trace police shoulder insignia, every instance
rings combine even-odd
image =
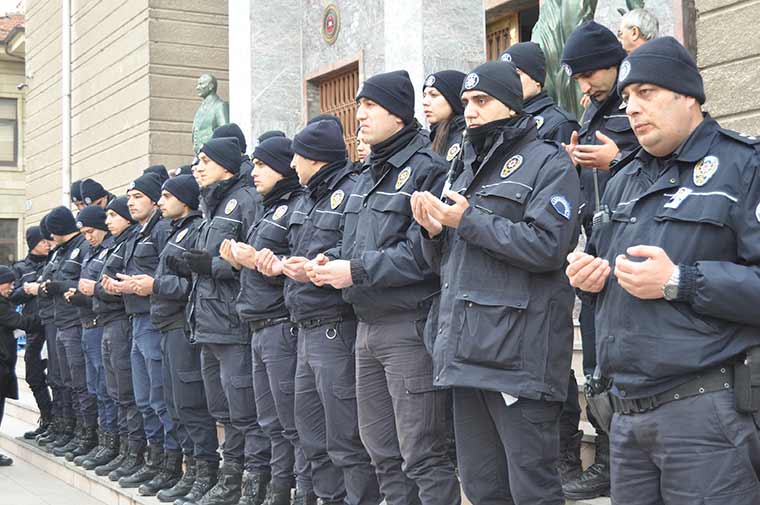
[[[232,199],[227,202],[227,203],[224,210],[226,216],[233,212],[236,207],[237,207],[237,203],[238,203],[236,199]]]
[[[707,156],[695,165],[693,172],[693,181],[696,186],[700,187],[706,184],[715,173],[719,166],[719,159],[715,156]]]
[[[558,194],[556,194],[550,197],[550,202],[555,211],[563,217],[568,220],[570,220],[572,207],[571,205],[565,196]]]
[[[469,90],[475,87],[479,82],[479,75],[473,72],[468,75],[465,79],[464,84],[464,89]]]
[[[539,115],[534,117],[537,127],[537,129],[540,129],[543,125],[545,121],[543,117],[544,116]]]
[[[184,239],[188,232],[189,231],[187,227],[179,232],[175,241],[177,243],[181,242]]]
[[[70,259],[77,259],[79,255],[80,251],[80,249],[78,248],[74,248],[70,255]]]
[[[623,61],[620,67],[620,72],[619,81],[623,81],[627,78],[630,73],[631,69],[631,65],[630,61],[626,59],[627,60]]]
[[[500,174],[501,178],[505,178],[509,176],[513,173],[518,169],[519,169],[523,162],[523,156],[518,154],[511,157],[505,162]]]
[[[337,208],[344,200],[345,194],[343,190],[337,190],[332,193],[330,200],[330,205],[333,210]]]
[[[275,211],[272,217],[272,219],[276,221],[280,219],[286,213],[288,209],[288,205],[280,205]]]
[[[395,185],[395,189],[398,190],[402,188],[409,179],[411,174],[411,167],[405,167],[399,174]]]
[[[450,162],[458,155],[461,150],[461,146],[457,143],[458,144],[453,144],[449,149],[447,153],[446,159]]]

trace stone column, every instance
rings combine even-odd
[[[238,124],[245,135],[249,151],[254,145],[251,122],[252,115],[251,92],[253,55],[251,49],[251,3],[247,0],[228,1],[229,51],[229,89],[230,121]]]

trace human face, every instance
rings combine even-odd
[[[364,161],[371,153],[371,148],[369,144],[364,141],[363,135],[361,131],[359,131],[356,141],[356,151],[360,161]]]
[[[311,179],[325,163],[307,159],[296,153],[292,159],[291,166],[296,172],[299,178],[299,182],[302,186],[306,186]]]
[[[423,93],[423,111],[429,124],[434,125],[453,116],[454,112],[451,106],[441,92],[434,87],[426,87]]]
[[[163,217],[169,219],[176,219],[185,216],[190,210],[188,206],[169,192],[163,189],[161,198],[159,200],[158,205]]]
[[[75,201],[74,204],[77,209],[77,210],[81,210],[87,206],[87,204],[83,201]]]
[[[495,98],[479,90],[465,91],[462,95],[462,102],[465,108],[464,113],[465,121],[468,128],[476,128],[495,121],[512,117],[515,115],[514,111]]]
[[[110,209],[106,211],[106,225],[109,230],[113,236],[118,236],[125,230],[129,227],[131,223],[113,210]]]
[[[128,197],[128,207],[130,214],[135,221],[143,223],[149,219],[155,207],[155,203],[150,200],[144,193],[134,189],[128,191],[127,195]]]
[[[599,69],[579,74],[572,75],[572,79],[576,80],[583,94],[591,97],[599,102],[603,102],[610,94],[616,84],[618,67],[614,66],[604,69]]]
[[[382,142],[388,139],[403,128],[403,121],[373,101],[363,97],[359,101],[357,111],[357,119],[361,126],[361,130],[364,141],[371,146]]]
[[[266,195],[271,192],[274,187],[279,180],[283,179],[282,175],[260,160],[255,158],[253,162],[254,167],[252,173],[254,186],[259,194]]]
[[[97,229],[93,227],[88,227],[84,226],[80,228],[80,231],[89,244],[93,247],[97,246],[102,242],[106,235],[106,231]]]
[[[193,174],[200,187],[206,187],[217,182],[231,178],[233,174],[229,172],[220,165],[211,159],[204,153],[200,152],[198,156],[198,164],[194,166],[194,170]]]
[[[100,206],[101,208],[105,209],[108,203],[108,198],[109,197],[105,196],[94,201],[93,204],[94,205]]]
[[[50,242],[44,239],[39,241],[37,245],[30,251],[32,255],[41,256],[47,256],[50,250]]]
[[[540,93],[542,89],[540,84],[531,78],[530,76],[519,69],[516,70],[520,78],[522,86],[523,92],[523,100],[526,101],[536,96]]]
[[[626,86],[623,92],[623,98],[627,103],[626,112],[634,132],[641,146],[650,154],[656,157],[664,157],[675,151],[686,139],[702,120],[702,116],[698,102],[694,98],[681,95],[661,87],[647,83],[641,84],[637,83]]]
[[[212,91],[212,80],[210,76],[206,74],[200,76],[197,82],[196,89],[197,94],[201,97],[204,98],[209,95]]]
[[[12,291],[13,282],[8,282],[0,284],[0,295],[4,297],[9,297]]]
[[[641,45],[640,41],[643,40],[638,27],[626,27],[624,21],[621,21],[618,32],[617,37],[626,52],[629,54],[634,50]]]

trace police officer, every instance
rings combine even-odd
[[[82,200],[87,206],[92,205],[97,205],[105,210],[108,204],[116,197],[105,189],[100,183],[92,179],[85,179],[79,184],[79,189]]]
[[[78,448],[86,448],[85,454],[97,444],[97,409],[96,398],[87,389],[85,360],[82,344],[82,329],[78,309],[70,304],[63,296],[70,287],[77,287],[81,271],[82,260],[88,249],[88,245],[78,229],[73,215],[68,208],[61,206],[53,209],[46,218],[46,225],[59,249],[59,259],[53,272],[51,280],[44,283],[40,288],[54,299],[54,319],[57,331],[58,358],[64,382],[72,391],[72,404],[76,422],[75,436],[65,445],[53,448],[53,454],[60,457]]]
[[[433,151],[446,158],[450,162],[455,158],[461,148],[462,142],[462,133],[465,128],[462,105],[458,95],[466,74],[455,70],[444,70],[428,75],[423,86],[423,111],[430,126],[430,135]]]
[[[80,186],[82,180],[76,180],[71,183],[70,188],[70,192],[71,202],[76,206],[77,210],[81,210],[83,208],[87,205],[83,202]]]
[[[212,138],[232,137],[237,139],[241,151],[240,158],[241,158],[239,171],[241,180],[250,185],[252,185],[252,180],[251,176],[253,168],[251,160],[246,153],[247,149],[247,145],[245,137],[240,127],[235,123],[229,123],[216,128],[212,134]]]
[[[21,261],[15,263],[12,268],[16,277],[9,300],[16,305],[23,305],[22,314],[29,316],[37,315],[39,308],[36,296],[30,294],[25,291],[24,284],[36,281],[46,263],[50,247],[48,241],[44,239],[39,226],[32,226],[27,229],[25,234],[28,251],[27,256]],[[42,359],[41,353],[45,340],[44,330],[40,333],[26,335],[26,343],[24,355],[25,369],[25,378],[34,396],[40,415],[37,429],[24,433],[24,439],[33,440],[49,428],[52,418],[52,401],[45,374],[46,360]]]
[[[111,481],[118,481],[122,476],[134,474],[144,463],[143,453],[146,443],[142,416],[136,405],[135,399],[131,365],[132,331],[121,294],[114,289],[106,290],[105,285],[114,286],[108,281],[116,278],[117,273],[123,272],[123,259],[125,244],[137,230],[138,226],[132,218],[127,205],[127,196],[115,198],[108,205],[106,211],[106,225],[113,238],[113,242],[108,246],[102,270],[94,287],[93,308],[103,329],[102,344],[102,359],[108,394],[117,404],[117,419],[119,435],[119,455],[107,463],[95,467],[95,474],[103,476],[107,475]],[[85,463],[84,467],[89,469],[93,464]]]
[[[150,319],[150,292],[136,292],[132,276],[145,275],[154,275],[158,262],[158,256],[167,241],[170,223],[161,219],[161,214],[156,205],[161,195],[161,178],[154,173],[148,172],[134,180],[128,187],[128,205],[131,217],[142,226],[124,246],[124,273],[118,273],[116,277],[121,280],[124,305],[132,323],[132,349],[131,353],[132,375],[136,403],[143,416],[143,422],[148,445],[146,464],[132,475],[122,477],[118,484],[125,488],[137,487],[153,479],[160,473],[165,457],[175,461],[182,461],[176,428],[164,400],[161,344],[161,335]]]
[[[441,201],[439,195],[428,192],[413,195],[413,213],[429,238],[422,244],[425,257],[440,271],[442,291],[433,351],[436,385],[454,386],[454,415],[459,469],[465,493],[473,503],[495,503],[508,497],[516,504],[565,504],[556,467],[559,441],[558,419],[566,395],[572,349],[572,311],[574,295],[562,270],[565,256],[575,247],[580,190],[578,179],[569,159],[558,144],[539,140],[535,120],[523,112],[522,86],[516,68],[509,63],[489,62],[473,70],[465,79],[462,90],[468,139],[463,156],[464,169],[444,194],[450,204]]]
[[[301,184],[306,187],[304,197],[291,215],[288,229],[289,257],[281,261],[272,253],[262,252],[260,271],[268,275],[285,275],[285,302],[292,320],[298,327],[298,361],[295,376],[295,420],[302,446],[311,466],[314,489],[322,504],[337,503],[376,505],[382,500],[373,467],[359,436],[356,401],[354,351],[356,336],[356,320],[352,307],[343,300],[340,291],[328,286],[317,287],[309,281],[306,270],[308,259],[336,246],[341,237],[340,222],[348,201],[356,196],[353,191],[357,178],[347,157],[342,132],[332,121],[322,120],[307,125],[293,140],[294,157],[292,163]]]
[[[356,350],[357,401],[360,434],[375,467],[381,491],[388,504],[433,503],[459,504],[460,500],[459,486],[446,451],[445,391],[433,387],[432,363],[420,336],[429,307],[428,299],[438,290],[438,278],[421,256],[419,226],[413,221],[409,199],[413,191],[429,191],[440,194],[447,169],[445,162],[431,150],[429,141],[414,118],[414,90],[406,70],[374,75],[364,82],[357,95],[357,115],[365,139],[372,147],[372,153],[354,189],[358,196],[346,202],[343,237],[340,245],[313,259],[316,264],[310,274],[310,279],[319,286],[328,284],[343,291],[344,299],[353,305],[358,320]]]
[[[595,226],[590,254],[572,253],[567,272],[573,285],[596,296],[599,372],[612,380],[612,403],[615,413],[611,420],[612,501],[625,504],[688,503],[754,504],[760,502],[757,389],[748,376],[756,374],[759,290],[760,250],[760,140],[725,129],[700,110],[706,94],[694,59],[674,38],[664,36],[637,48],[621,66],[618,88],[627,102],[627,113],[642,147],[609,183],[604,199],[611,212],[609,222]],[[745,395],[756,397],[745,403]]]
[[[571,141],[565,147],[579,171],[584,200],[582,212],[582,224],[587,240],[591,237],[593,217],[596,210],[597,194],[601,197],[618,160],[638,147],[638,143],[625,114],[621,108],[622,100],[616,88],[619,67],[626,54],[612,31],[590,20],[575,30],[568,39],[561,58],[563,68],[579,85],[583,93],[590,98],[590,104],[582,117],[580,132],[572,134]],[[609,492],[609,441],[605,432],[587,408],[588,419],[596,429],[595,463],[585,470],[579,478],[564,485],[566,498],[575,500],[590,499]],[[594,309],[590,298],[581,294],[581,311],[579,317],[583,351],[583,369],[586,376],[593,375],[596,363],[594,332]],[[574,435],[576,443],[582,435],[579,431]]]
[[[161,164],[152,165],[143,170],[143,175],[151,173],[158,176],[161,183],[162,183],[169,179],[169,174],[167,169],[165,165]]]
[[[242,242],[257,213],[253,190],[240,174],[240,146],[235,138],[225,137],[208,140],[199,151],[195,174],[201,188],[201,196],[205,217],[194,248],[167,264],[178,271],[190,269],[193,273],[193,287],[188,315],[191,325],[191,340],[201,344],[201,366],[209,411],[214,418],[223,425],[225,431],[223,455],[224,461],[219,473],[219,481],[199,500],[200,505],[236,505],[241,498],[243,467],[252,475],[261,474],[266,481],[271,455],[269,440],[258,425],[253,390],[250,336],[237,317],[234,304],[240,289],[239,273],[219,256],[219,246],[226,238]]]
[[[252,252],[258,252],[279,256],[288,254],[287,225],[291,215],[300,202],[302,190],[295,172],[290,166],[293,157],[290,138],[276,137],[261,142],[255,149],[253,155],[253,179],[256,190],[262,197],[263,209],[249,230],[244,244],[234,246],[241,250],[239,263],[232,256],[231,263],[236,269],[241,269],[241,287],[236,306],[241,321],[251,335],[253,382],[259,424],[271,441],[272,455],[270,494],[268,501],[272,505],[286,505],[290,503],[291,489],[294,483],[293,473],[295,469],[296,499],[299,503],[317,503],[313,493],[309,466],[301,448],[295,423],[294,381],[297,356],[297,328],[290,320],[283,293],[284,276],[266,277],[250,260]],[[220,250],[225,259],[230,259],[231,243],[226,241]],[[263,480],[258,478],[251,487],[254,493],[263,493]]]

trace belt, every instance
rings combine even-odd
[[[322,326],[340,322],[345,321],[353,321],[356,319],[353,317],[343,317],[340,316],[336,317],[318,319],[314,319],[302,321],[296,323],[300,329],[306,330],[311,329]]]
[[[619,398],[614,395],[610,395],[615,413],[627,415],[647,412],[667,403],[708,393],[731,389],[733,385],[733,367],[729,364],[725,364],[703,373],[699,376],[683,384],[653,396],[631,400]]]
[[[81,325],[83,329],[90,329],[98,327],[98,322],[97,318],[92,318],[94,319],[90,319],[82,321]]]
[[[266,319],[254,321],[249,323],[249,332],[252,333],[271,326],[286,322],[290,322],[289,317],[280,317],[278,318]]]

